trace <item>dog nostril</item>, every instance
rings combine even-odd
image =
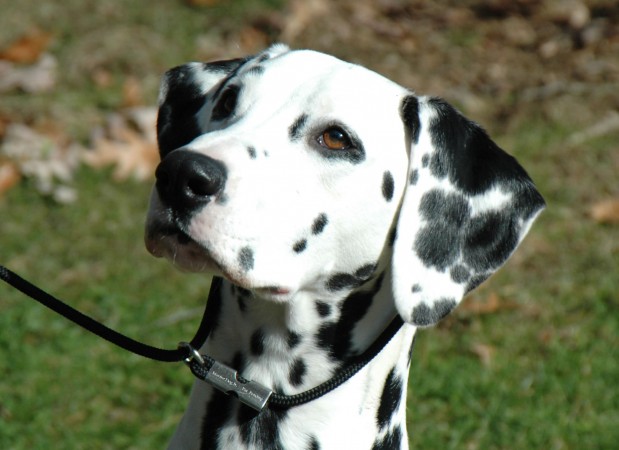
[[[188,196],[199,197],[205,197],[212,196],[218,193],[220,189],[221,180],[218,176],[213,177],[203,173],[197,173],[196,176],[189,178],[186,183],[186,193]]]

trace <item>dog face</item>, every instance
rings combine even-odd
[[[194,62],[168,71],[161,86],[158,134],[161,157],[146,226],[146,246],[153,255],[167,257],[180,267],[192,271],[210,271],[265,298],[283,302],[304,291],[318,298],[339,298],[380,271],[390,271],[397,309],[405,320],[421,326],[433,324],[451,310],[467,292],[496,270],[515,249],[544,203],[524,171],[479,128],[441,100],[415,96],[411,92],[367,69],[313,51],[291,51],[279,44],[252,58],[203,64]]]

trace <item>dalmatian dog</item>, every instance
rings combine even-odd
[[[367,69],[309,49],[293,51],[280,43],[252,57],[207,63],[190,63],[169,70],[162,81],[157,129],[161,157],[147,219],[145,241],[150,252],[189,272],[207,272],[215,275],[208,300],[213,330],[201,351],[228,365],[245,377],[287,395],[306,391],[330,379],[345,363],[368,348],[398,313],[405,323],[371,363],[335,390],[306,404],[287,409],[267,408],[258,413],[197,379],[187,409],[171,441],[170,449],[380,450],[408,448],[405,414],[408,372],[415,330],[433,325],[452,311],[465,295],[496,271],[518,246],[545,203],[525,171],[478,126],[440,98],[420,96]]]

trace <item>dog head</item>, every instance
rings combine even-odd
[[[502,265],[519,243],[544,203],[521,166],[493,143],[483,130],[440,99],[417,96],[372,71],[314,51],[295,51],[279,44],[251,58],[209,63],[191,63],[170,70],[163,79],[157,128],[161,158],[147,222],[146,245],[153,255],[168,257],[182,268],[194,271],[211,271],[266,298],[286,302],[302,291],[320,297],[342,297],[382,270],[390,270],[397,309],[405,320],[419,326],[431,325],[450,311],[468,292]]]

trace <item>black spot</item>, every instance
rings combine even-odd
[[[413,285],[411,291],[413,292],[411,293],[416,293],[421,292],[422,288],[420,284],[417,283]]]
[[[214,390],[211,398],[207,405],[205,413],[201,428],[200,450],[210,450],[218,448],[218,439],[221,429],[232,416],[232,411],[234,406],[238,400],[218,390]]]
[[[201,430],[201,441],[200,450],[209,450],[218,448],[218,437],[221,429],[232,416],[232,411],[238,400],[218,390],[214,389],[211,399],[208,403]],[[244,364],[244,359],[241,353],[236,353],[229,365],[239,371],[243,370]]]
[[[296,253],[300,253],[304,251],[307,247],[307,241],[306,239],[302,239],[298,241],[293,245],[293,251]]]
[[[353,275],[345,273],[337,273],[329,278],[326,284],[327,289],[333,292],[349,288],[355,287],[359,284],[357,278]]]
[[[404,123],[410,136],[412,143],[418,144],[421,127],[419,116],[419,102],[416,96],[410,95],[403,99],[401,106],[401,116]]]
[[[395,367],[390,370],[390,371],[386,379],[381,397],[379,406],[376,417],[378,426],[380,430],[386,427],[390,422],[393,415],[397,410],[400,404],[403,388],[403,382],[401,378],[395,374]]]
[[[252,355],[257,356],[261,356],[264,351],[264,344],[265,338],[264,331],[260,328],[254,332],[251,337],[250,342],[250,351]]]
[[[409,184],[412,185],[416,185],[419,179],[419,170],[417,169],[413,169],[410,174],[409,180]]]
[[[257,155],[256,150],[255,148],[250,146],[251,147],[247,147],[247,151],[251,159],[256,159]]]
[[[456,283],[460,284],[464,283],[468,281],[470,277],[470,273],[468,269],[461,265],[456,265],[450,269],[450,275],[452,280]]]
[[[287,413],[286,409],[279,410],[272,408],[265,408],[262,412],[258,413],[247,405],[240,404],[237,416],[239,427],[240,437],[244,444],[248,446],[252,445],[261,449],[284,450],[279,435],[279,424],[285,417]]]
[[[435,266],[442,271],[455,262],[461,250],[462,240],[462,230],[463,226],[470,216],[470,206],[463,196],[453,193],[448,193],[435,189],[428,192],[422,197],[419,209],[421,217],[427,220],[427,224],[417,234],[414,246],[417,255],[427,267]]]
[[[295,347],[299,344],[301,340],[301,336],[297,333],[290,331],[289,331],[287,339],[287,344],[290,349],[294,348]]]
[[[488,271],[497,267],[504,263],[518,244],[520,227],[516,216],[508,211],[491,211],[479,215],[471,219],[467,225],[465,232],[465,237],[463,245],[463,253],[464,261],[477,272]]]
[[[238,261],[240,266],[242,270],[246,272],[250,270],[254,267],[254,254],[253,250],[249,247],[244,247],[239,251]]]
[[[436,324],[438,322],[452,311],[456,305],[455,299],[451,298],[441,298],[433,302],[432,307],[428,306],[426,303],[422,303],[413,308],[411,320],[413,324],[420,326],[428,326]]]
[[[328,218],[326,214],[322,213],[315,219],[312,225],[312,229],[311,230],[313,235],[317,235],[323,232],[324,229],[328,223]]]
[[[424,154],[422,157],[422,167],[426,168],[429,164],[430,158],[429,154]]]
[[[354,274],[342,273],[336,273],[330,277],[326,284],[327,289],[333,292],[350,288],[359,287],[372,276],[377,266],[374,262],[363,266],[356,270]]]
[[[367,264],[363,266],[356,270],[354,274],[356,278],[360,280],[364,280],[364,281],[370,278],[374,273],[377,268],[377,264]]]
[[[164,77],[167,88],[164,100],[159,109],[157,121],[157,135],[160,154],[162,158],[173,150],[186,145],[202,133],[201,127],[197,121],[196,114],[204,104],[207,98],[203,91],[203,87],[198,77],[195,76],[195,65],[182,65],[169,70]],[[226,69],[230,69],[239,63],[234,62]]]
[[[397,425],[381,439],[376,441],[373,446],[371,450],[401,450],[402,434],[401,426]]]
[[[327,303],[321,301],[317,301],[316,304],[316,309],[318,313],[319,316],[324,318],[325,317],[329,316],[331,313],[331,307],[332,306]]]
[[[391,201],[393,197],[394,191],[394,180],[393,176],[390,171],[385,171],[383,175],[382,190],[382,194],[386,201]]]
[[[352,333],[355,326],[366,314],[369,309],[376,294],[381,289],[384,274],[380,274],[371,290],[355,292],[349,295],[342,304],[341,308],[340,317],[337,322],[330,322],[323,325],[319,330],[316,336],[317,344],[322,348],[328,351],[331,358],[335,360],[342,360],[349,356],[352,350]]]
[[[309,117],[305,114],[300,115],[295,121],[289,128],[289,136],[291,141],[297,141],[301,136],[304,128],[307,122],[308,118]]]
[[[307,367],[305,363],[302,359],[296,359],[293,363],[291,369],[289,373],[289,381],[292,386],[297,387],[303,383],[303,379],[307,372]]]
[[[316,437],[312,436],[309,443],[308,450],[321,450],[320,444],[319,443]]]

